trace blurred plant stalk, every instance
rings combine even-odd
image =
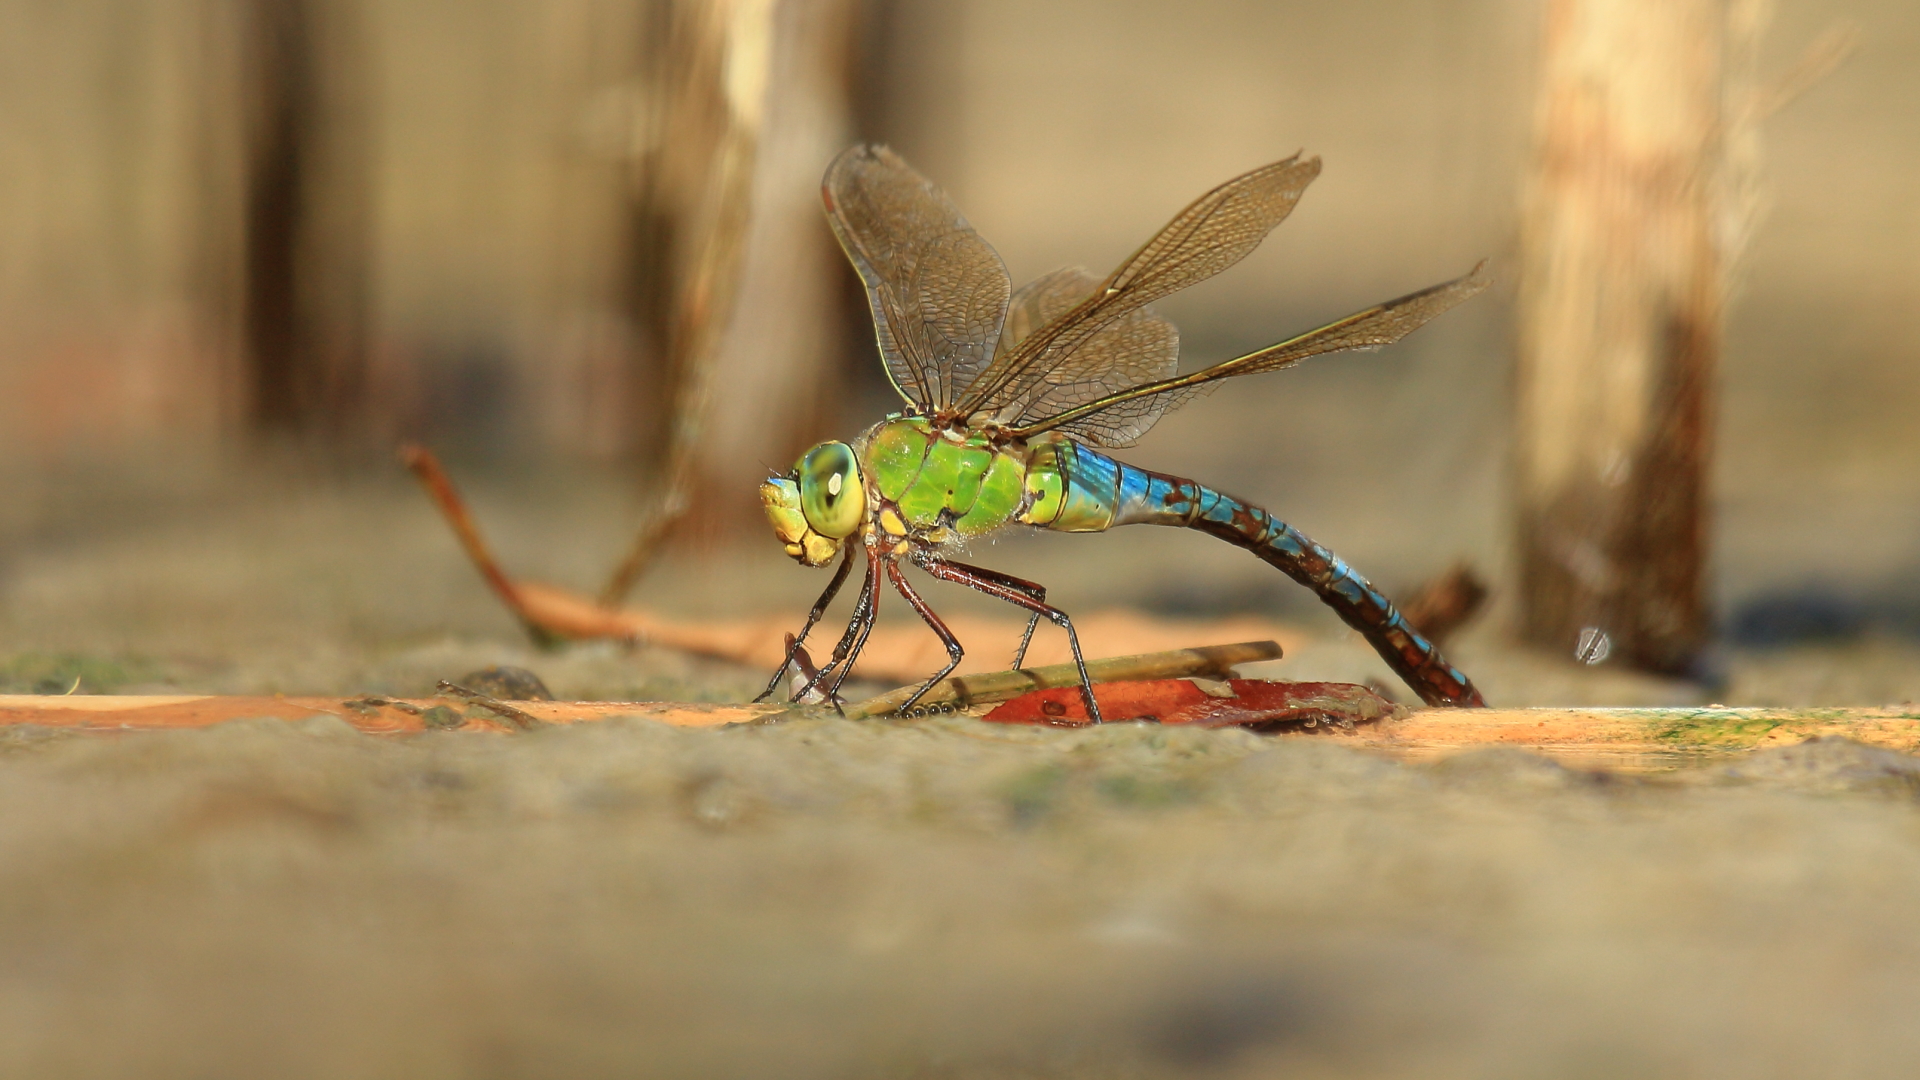
[[[636,119],[647,126],[633,213],[642,224],[632,241],[638,248],[631,287],[638,316],[653,315],[655,337],[665,345],[654,375],[670,388],[662,482],[656,500],[601,594],[608,606],[622,600],[691,503],[695,456],[711,403],[711,374],[743,271],[756,154],[765,111],[775,0],[657,0],[655,9],[666,30],[653,41]],[[676,267],[674,238],[684,236],[689,257]],[[645,230],[645,223],[665,220],[676,228]]]
[[[350,6],[299,0],[248,0],[234,9],[238,26],[237,74],[240,106],[237,170],[243,179],[238,328],[244,359],[248,420],[258,433],[305,438],[311,447],[336,444],[365,428],[369,371],[366,341],[369,194],[367,186],[363,36]]]
[[[1547,5],[1532,169],[1525,192],[1519,296],[1516,449],[1524,638],[1567,653],[1598,639],[1631,666],[1662,674],[1697,675],[1712,631],[1706,584],[1712,397],[1730,283],[1764,209],[1759,123],[1832,73],[1853,51],[1861,34],[1851,24],[1835,24],[1775,80],[1760,81],[1755,57],[1771,11],[1767,0],[1551,0]]]
[[[628,286],[635,318],[657,345],[651,399],[668,403],[660,422],[665,446],[656,446],[657,493],[623,559],[600,592],[601,603],[617,607],[640,578],[677,524],[696,506],[694,492],[708,480],[739,481],[738,458],[780,460],[793,420],[743,430],[738,421],[716,423],[714,388],[719,379],[731,386],[728,405],[755,420],[808,411],[806,400],[792,401],[791,381],[820,382],[829,334],[819,333],[820,282],[832,277],[804,273],[808,255],[833,257],[811,197],[818,173],[846,136],[845,70],[852,5],[846,0],[654,0],[654,24],[631,115],[634,125],[633,257]],[[786,316],[774,341],[755,332],[768,312]],[[743,296],[762,318],[743,317]],[[797,206],[788,189],[805,193]]]
[[[1709,390],[1722,338],[1723,260],[1714,232],[1728,26],[1724,0],[1555,0],[1548,6],[1534,160],[1525,218],[1518,318],[1517,459],[1524,636],[1537,643],[1571,653],[1583,629],[1598,627],[1613,639],[1615,654],[1642,669],[1679,675],[1692,669],[1709,637],[1705,584]]]
[[[1773,106],[1752,89],[1752,57],[1768,11],[1761,0],[1550,0],[1546,12],[1533,161],[1525,195],[1519,293],[1516,451],[1523,635],[1532,642],[1571,654],[1584,631],[1608,635],[1613,655],[1640,669],[1671,675],[1697,674],[1711,633],[1706,578],[1712,397],[1730,269],[1752,228],[1758,203],[1756,121]]]

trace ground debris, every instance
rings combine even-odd
[[[1247,680],[1164,679],[1098,684],[1093,691],[1107,721],[1144,720],[1164,724],[1209,727],[1244,726],[1256,731],[1313,730],[1323,727],[1348,729],[1403,715],[1408,712],[1364,686],[1342,683]],[[1052,688],[1034,691],[994,708],[983,718],[993,722],[1077,726],[1089,723],[1078,688]]]

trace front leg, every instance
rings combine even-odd
[[[791,696],[790,700],[798,701],[835,671],[843,661],[851,666],[850,654],[857,654],[856,639],[864,643],[863,631],[870,628],[877,613],[879,579],[876,559],[869,550],[868,562],[859,599],[848,624],[828,661]],[[826,695],[833,700],[839,684],[836,680]]]
[[[1080,680],[1083,697],[1090,721],[1097,724],[1103,722],[1074,628],[1066,613],[1043,602],[1018,589],[972,573],[972,568],[947,561],[929,553],[918,554],[915,561],[925,572],[939,580],[961,584],[1016,605],[1043,616],[1066,631]]]
[[[782,678],[793,664],[807,636],[821,619],[849,575],[855,552],[854,546],[848,544],[844,556],[828,585],[813,606],[805,623],[799,634],[789,639],[783,662],[773,675],[765,689],[752,700],[757,703],[769,697],[774,691]],[[815,672],[809,682],[817,681],[818,676]]]
[[[892,558],[875,555],[871,547],[868,552],[869,569],[862,601],[846,634],[852,639],[849,647],[845,636],[841,644],[848,649],[843,657],[838,646],[831,662],[819,673],[822,678],[839,664],[839,669],[826,693],[828,698],[840,710],[839,690],[849,675],[877,620],[880,597],[880,577],[876,570],[883,557],[890,572],[893,566]]]

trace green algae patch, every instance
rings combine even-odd
[[[1201,792],[1200,785],[1194,778],[1157,776],[1137,773],[1119,773],[1102,776],[1095,781],[1095,790],[1111,805],[1132,809],[1153,810],[1191,804],[1199,800]]]
[[[156,666],[142,661],[73,653],[48,654],[22,653],[0,659],[0,692],[22,694],[111,693],[126,685],[151,681],[157,677]]]
[[[1860,709],[1701,708],[1684,710],[1648,710],[1649,736],[1651,741],[1674,748],[1738,750],[1806,741],[1813,738],[1838,735],[1884,744],[1912,744],[1913,739],[1887,738],[1898,733],[1878,730],[1920,718],[1904,711],[1862,718]]]
[[[1649,719],[1653,741],[1675,746],[1724,748],[1728,749],[1758,747],[1766,737],[1797,725],[1794,721],[1775,710],[1745,709],[1697,709],[1693,710],[1657,710]]]
[[[1003,783],[999,790],[1014,824],[1023,826],[1035,824],[1047,817],[1056,809],[1066,792],[1069,770],[1059,763],[1049,763],[1022,771]]]

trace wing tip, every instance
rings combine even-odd
[[[883,144],[857,142],[838,153],[826,168],[823,183],[830,183],[835,176],[856,165],[878,160],[890,164],[900,164],[900,159],[890,148]]]
[[[1436,315],[1480,293],[1492,284],[1493,276],[1487,269],[1491,260],[1482,257],[1467,274],[1388,301],[1380,307],[1397,308],[1410,303],[1432,297],[1444,297],[1444,306],[1433,313]]]
[[[1308,157],[1304,148],[1299,148],[1291,155],[1253,170],[1247,175],[1271,172],[1278,173],[1294,169],[1304,169],[1310,173],[1310,177],[1317,177],[1323,167],[1322,158],[1317,153]]]
[[[886,144],[857,142],[838,153],[827,167],[821,180],[821,194],[823,205],[830,214],[836,213],[841,201],[836,193],[847,184],[846,175],[854,169],[875,164],[885,167],[913,170]]]

